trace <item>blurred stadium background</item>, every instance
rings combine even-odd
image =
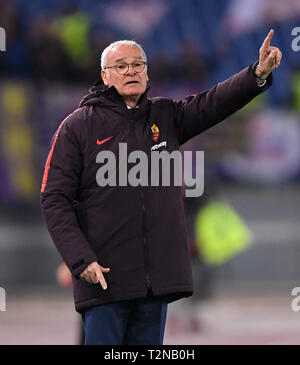
[[[199,258],[195,246],[191,249],[197,293],[194,299],[172,304],[169,311],[165,344],[300,344],[300,314],[291,310],[291,289],[300,285],[300,77],[300,52],[292,50],[292,29],[300,25],[300,0],[143,0],[76,0],[72,1],[0,0],[0,26],[6,30],[6,52],[0,52],[0,251],[0,286],[6,290],[7,310],[0,312],[0,344],[75,344],[78,319],[73,307],[71,290],[60,288],[56,280],[56,270],[61,260],[43,224],[39,206],[40,184],[51,138],[60,122],[77,106],[81,98],[99,76],[101,50],[116,39],[134,39],[142,44],[148,56],[151,85],[150,96],[164,95],[178,99],[208,88],[246,67],[257,60],[259,47],[270,29],[276,30],[272,43],[283,51],[281,66],[274,72],[274,84],[268,91],[225,122],[187,143],[182,149],[205,150],[205,191],[233,208],[251,232],[252,240],[244,249],[214,266]],[[193,221],[189,230],[193,237]]]

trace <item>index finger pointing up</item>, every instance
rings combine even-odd
[[[270,46],[271,40],[274,34],[274,30],[272,29],[271,29],[268,34],[263,43],[262,48],[268,48]]]

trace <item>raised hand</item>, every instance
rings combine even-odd
[[[274,30],[272,28],[269,33],[265,39],[259,51],[259,62],[256,69],[255,74],[259,77],[263,79],[266,79],[272,71],[280,65],[280,62],[282,57],[282,53],[279,48],[271,46],[271,40],[274,34]]]

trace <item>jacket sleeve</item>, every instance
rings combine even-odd
[[[175,129],[180,144],[184,143],[193,137],[205,131],[223,120],[247,104],[255,97],[266,90],[272,83],[272,73],[268,78],[266,84],[261,88],[257,84],[254,72],[257,62],[252,65],[213,87],[212,89],[193,96],[189,96],[184,100],[175,102]]]
[[[76,198],[79,186],[82,169],[82,158],[80,144],[70,126],[70,122],[76,122],[72,114],[64,120],[56,132],[52,141],[52,145],[46,162],[42,185],[40,198],[42,214],[51,237],[63,259],[71,272],[78,279],[80,274],[91,262],[98,261],[96,256],[81,230],[75,214],[73,202]]]

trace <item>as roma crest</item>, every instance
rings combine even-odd
[[[154,123],[151,128],[152,133],[152,137],[153,141],[157,142],[156,141],[158,140],[159,136],[159,129]]]

